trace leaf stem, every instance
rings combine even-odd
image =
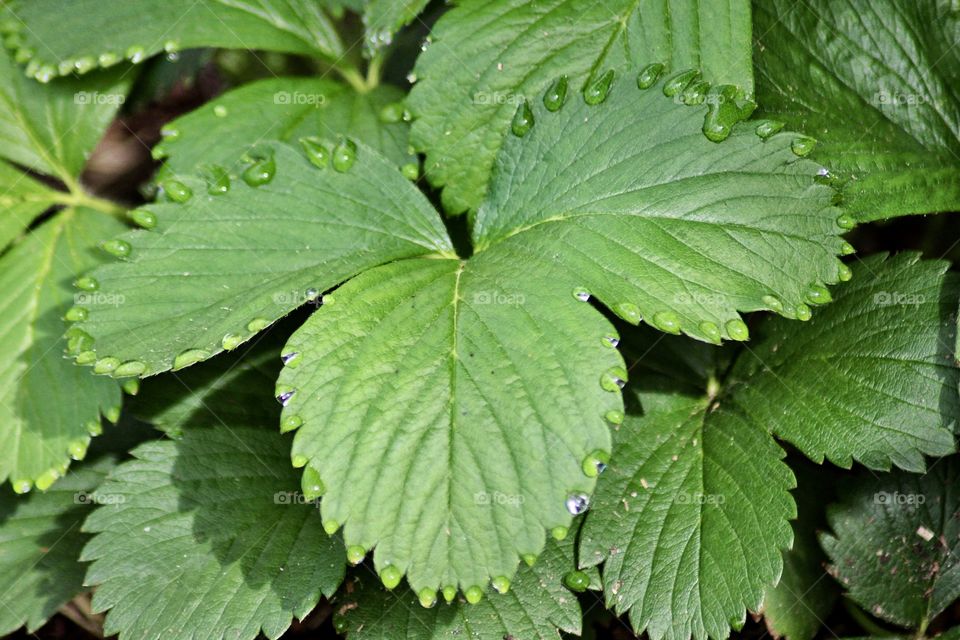
[[[56,203],[71,207],[86,207],[109,215],[120,216],[126,212],[125,208],[110,201],[97,197],[91,195],[82,190],[79,183],[74,183],[71,187],[71,192],[58,192],[52,196],[51,200]]]
[[[861,628],[871,636],[878,637],[890,637],[894,635],[873,621],[864,611],[854,604],[849,599],[843,598],[844,606],[848,612]]]
[[[367,92],[371,87],[368,86],[366,81],[356,68],[352,67],[343,67],[335,66],[334,69],[336,69],[343,79],[354,88],[357,92],[362,94]]]

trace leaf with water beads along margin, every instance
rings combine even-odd
[[[412,143],[426,154],[425,173],[432,185],[443,188],[442,199],[445,210],[453,215],[480,206],[493,165],[513,114],[522,98],[535,99],[561,74],[568,74],[571,93],[578,93],[607,68],[621,69],[663,61],[673,70],[700,68],[710,83],[738,85],[746,96],[752,95],[751,22],[749,0],[714,1],[710,0],[550,0],[536,2],[469,0],[460,2],[439,20],[432,32],[433,45],[419,58],[413,76],[418,79],[407,102],[414,117]]]
[[[0,459],[0,480],[10,479],[17,491],[26,492],[34,485],[44,490],[65,473],[71,459],[83,458],[92,435],[99,434],[101,410],[115,422],[120,410],[120,392],[115,382],[96,378],[63,357],[64,349],[80,344],[74,333],[65,340],[63,318],[73,302],[80,298],[84,308],[97,308],[113,304],[116,300],[83,291],[76,293],[69,286],[75,275],[101,262],[96,240],[124,229],[124,225],[111,216],[83,208],[64,210],[40,226],[0,259],[0,332],[0,419],[0,447],[5,453]]]
[[[844,198],[843,207],[859,220],[867,221],[912,214],[960,210],[960,104],[955,89],[960,79],[960,64],[956,44],[960,28],[960,18],[955,3],[939,0],[893,0],[889,2],[808,0],[797,4],[788,0],[755,1],[757,94],[764,115],[784,121],[787,125],[817,137],[821,142],[811,157],[829,167]]]
[[[521,567],[508,591],[502,594],[490,589],[473,605],[458,597],[455,591],[442,593],[446,602],[425,610],[422,605],[438,599],[437,594],[425,594],[428,598],[424,603],[410,588],[402,587],[391,593],[365,575],[354,582],[348,582],[333,604],[340,613],[334,617],[337,630],[355,640],[372,640],[376,638],[403,638],[407,640],[428,640],[459,637],[492,638],[514,638],[526,640],[556,640],[559,631],[577,635],[581,633],[582,615],[575,591],[584,591],[589,580],[585,572],[576,571],[574,556],[574,536],[572,532],[564,541],[549,541],[546,549],[533,565]]]
[[[59,0],[30,0],[9,4],[1,27],[5,34],[5,45],[14,51],[17,62],[27,64],[26,74],[45,83],[58,76],[88,72],[99,67],[110,67],[126,60],[136,64],[159,52],[175,53],[181,49],[212,47],[259,49],[315,56],[334,61],[343,55],[343,46],[330,19],[317,1],[305,0],[137,0],[106,4],[98,0],[73,0],[66,4]],[[63,27],[64,23],[72,25],[67,31]],[[110,30],[103,29],[104,24],[110,24]]]
[[[745,340],[748,332],[737,311],[771,310],[791,318],[810,319],[810,305],[830,301],[825,286],[849,276],[849,271],[835,256],[853,249],[838,236],[854,222],[830,204],[834,191],[816,180],[820,166],[802,157],[813,147],[810,138],[771,130],[768,122],[736,122],[747,114],[728,99],[725,87],[704,87],[694,71],[663,78],[661,66],[642,69],[639,75],[606,73],[594,92],[557,99],[554,90],[521,107],[496,164],[489,193],[474,217],[473,240],[477,251],[500,244],[521,255],[552,255],[567,282],[585,296],[595,296],[619,316],[634,325],[643,319],[662,331],[685,334],[704,341]],[[722,144],[707,140],[700,130],[714,126]]]
[[[163,127],[164,141],[154,149],[154,156],[168,157],[162,171],[165,178],[175,174],[187,174],[215,165],[235,171],[242,155],[253,150],[264,140],[278,140],[295,143],[301,137],[316,136],[331,144],[347,135],[375,149],[400,166],[410,164],[417,171],[417,159],[408,152],[408,125],[402,120],[403,109],[399,102],[404,96],[400,89],[384,84],[362,94],[343,84],[327,78],[267,78],[235,89]]]
[[[626,378],[613,327],[595,310],[575,299],[557,277],[549,260],[523,259],[494,248],[467,261],[411,259],[372,269],[345,284],[291,337],[284,351],[288,363],[278,380],[277,397],[285,406],[281,422],[283,430],[297,430],[292,450],[293,466],[309,466],[304,479],[318,478],[325,491],[321,509],[328,532],[342,526],[350,560],[358,563],[371,548],[379,574],[399,578],[405,573],[417,594],[461,589],[468,594],[511,579],[521,558],[534,558],[544,547],[546,528],[557,538],[565,538],[572,516],[585,509],[600,465],[610,450],[609,425],[623,418],[619,388]]]
[[[394,34],[403,27],[412,22],[429,5],[429,0],[368,0],[363,11],[363,21],[365,29],[365,53],[369,56],[375,54],[392,43]]]
[[[430,203],[389,161],[367,147],[347,141],[333,148],[313,139],[303,139],[301,150],[282,143],[263,144],[237,176],[230,171],[211,183],[191,178],[163,182],[166,201],[132,211],[132,218],[150,229],[131,232],[117,240],[121,260],[102,266],[81,283],[105,295],[123,295],[124,304],[110,309],[93,309],[74,328],[96,339],[92,347],[77,355],[79,363],[93,364],[95,372],[116,376],[147,375],[188,366],[221,351],[235,348],[282,316],[307,303],[319,303],[322,292],[361,271],[391,260],[426,254],[453,254],[445,228]]]

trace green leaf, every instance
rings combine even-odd
[[[843,267],[835,257],[843,248],[837,210],[829,204],[834,191],[813,181],[819,166],[794,154],[798,135],[782,132],[764,141],[755,133],[757,123],[738,123],[721,145],[707,140],[701,133],[706,107],[677,105],[662,94],[662,82],[639,91],[634,73],[617,76],[604,103],[591,107],[576,93],[554,114],[537,98],[530,113],[535,124],[524,136],[508,135],[498,159],[489,195],[474,217],[473,236],[477,252],[500,243],[521,255],[552,255],[568,284],[591,293],[625,320],[635,324],[642,318],[657,328],[711,342],[747,339],[747,329],[736,312],[771,309],[792,318],[810,314],[811,294],[838,280]]]
[[[898,472],[876,478],[874,474],[864,475],[847,485],[840,502],[828,508],[828,518],[834,535],[823,535],[821,541],[832,561],[831,572],[848,591],[848,596],[872,614],[891,623],[923,632],[931,621],[960,595],[960,564],[957,559],[960,548],[960,500],[956,491],[960,479],[956,459],[950,458],[931,465],[930,472],[921,476]]]
[[[765,114],[818,138],[820,142],[812,157],[832,169],[842,186],[844,205],[857,219],[868,221],[903,215],[960,210],[960,104],[955,89],[960,78],[960,57],[955,46],[960,28],[960,17],[953,2],[900,0],[877,4],[866,0],[844,2],[775,0],[754,3],[756,28],[757,98]]]
[[[769,631],[776,638],[784,637],[790,640],[811,640],[824,625],[824,621],[832,611],[838,592],[836,583],[828,578],[824,569],[826,558],[817,539],[817,530],[824,527],[825,503],[832,494],[832,485],[835,479],[828,469],[798,460],[792,466],[799,485],[794,495],[798,508],[798,519],[793,523],[794,541],[792,549],[784,552],[784,567],[780,582],[766,591],[763,608],[764,620]]]
[[[43,224],[0,259],[0,364],[0,449],[5,453],[0,459],[0,480],[9,478],[17,491],[26,491],[35,483],[43,489],[65,473],[71,458],[83,457],[91,434],[99,433],[100,411],[119,411],[120,395],[117,384],[111,380],[95,378],[63,356],[68,343],[64,338],[63,314],[76,302],[84,308],[95,309],[116,304],[118,299],[98,295],[94,292],[75,293],[70,284],[77,275],[101,262],[100,252],[95,247],[97,240],[122,230],[124,226],[111,216],[84,208],[65,210]]]
[[[745,620],[746,609],[759,610],[765,588],[778,580],[782,567],[780,550],[791,547],[793,535],[787,520],[796,514],[788,491],[795,485],[792,473],[782,461],[784,453],[762,426],[750,422],[736,406],[670,391],[648,392],[641,397],[645,413],[643,417],[630,416],[616,433],[612,460],[598,485],[595,501],[581,535],[580,562],[591,566],[605,560],[603,578],[606,603],[619,614],[629,610],[631,623],[638,631],[645,630],[652,639],[726,638],[730,625],[739,628]]]
[[[920,261],[917,254],[903,254],[885,260],[883,255],[872,256],[859,263],[853,281],[836,288],[834,301],[807,325],[775,319],[763,325],[762,340],[744,351],[728,381],[732,398],[757,424],[762,424],[818,462],[825,459],[847,468],[855,460],[873,469],[887,469],[892,464],[915,472],[924,470],[924,455],[942,456],[955,450],[953,434],[960,411],[957,389],[960,376],[953,355],[956,326],[952,317],[960,291],[956,277],[947,274],[946,261]]]
[[[479,604],[469,604],[462,599],[428,609],[421,607],[419,596],[407,587],[389,593],[376,581],[365,577],[350,585],[338,602],[339,609],[346,612],[346,626],[350,639],[367,640],[401,638],[408,640],[433,640],[468,637],[481,638],[514,638],[526,640],[556,640],[559,630],[580,636],[582,615],[576,595],[563,585],[564,576],[575,569],[573,535],[562,542],[550,541],[542,555],[533,566],[520,569],[505,595],[488,588]]]
[[[102,458],[93,464],[85,464],[72,471],[49,492],[23,497],[14,495],[8,488],[0,487],[0,599],[0,634],[7,635],[25,624],[29,634],[42,626],[62,605],[83,590],[84,567],[78,560],[79,552],[89,536],[81,533],[81,523],[90,511],[92,493],[114,462],[109,458]]]
[[[344,55],[343,46],[331,21],[317,2],[306,0],[133,0],[117,5],[108,5],[96,0],[73,0],[66,4],[60,0],[31,0],[11,8],[5,29],[14,38],[18,59],[29,62],[26,73],[44,82],[54,77],[113,65],[125,59],[139,62],[159,52],[202,47],[261,49],[314,56],[335,60]]]
[[[0,157],[34,171],[54,176],[69,186],[76,186],[76,179],[101,135],[123,101],[133,75],[118,69],[81,80],[65,79],[44,86],[24,77],[4,49],[0,46]],[[50,14],[59,23],[63,18],[63,8]]]
[[[324,534],[315,505],[302,503],[295,475],[287,466],[287,442],[264,428],[232,424],[185,431],[181,440],[150,442],[132,451],[136,459],[115,469],[95,495],[113,502],[95,511],[83,526],[95,535],[83,550],[82,560],[92,561],[86,580],[89,585],[98,585],[93,601],[95,611],[108,610],[104,633],[133,637],[252,639],[262,630],[270,639],[279,637],[289,626],[294,615],[302,619],[316,605],[321,595],[331,595],[343,579],[345,562],[342,544]]]
[[[245,85],[207,103],[195,111],[174,121],[164,129],[168,136],[161,146],[162,152],[170,156],[164,168],[167,173],[191,173],[203,165],[215,164],[236,171],[242,155],[264,140],[281,140],[295,143],[300,137],[317,136],[334,143],[348,135],[377,150],[398,165],[417,161],[408,152],[408,125],[390,116],[400,116],[399,105],[384,118],[381,114],[386,106],[397,104],[404,94],[397,88],[385,84],[362,95],[340,83],[325,78],[272,78]]]
[[[521,556],[543,551],[546,528],[561,536],[572,522],[567,502],[590,493],[596,480],[585,472],[588,456],[610,451],[610,433],[604,417],[622,413],[617,379],[626,379],[621,358],[610,342],[616,335],[611,325],[591,307],[576,300],[552,268],[549,257],[519,257],[494,248],[467,261],[416,259],[398,262],[366,272],[342,286],[291,338],[283,352],[293,356],[278,379],[277,394],[284,403],[283,428],[298,428],[292,451],[295,464],[311,464],[327,487],[321,507],[326,527],[344,526],[345,544],[365,551],[376,547],[374,561],[379,572],[389,566],[406,575],[414,591],[481,588],[491,579],[512,577]]]
[[[372,54],[392,43],[394,34],[402,28],[413,21],[429,5],[429,0],[369,0],[364,8],[363,17],[366,33],[365,47],[368,54]]]
[[[419,59],[414,74],[421,79],[412,90],[408,104],[416,119],[411,133],[414,146],[427,153],[425,171],[432,185],[443,186],[443,205],[450,214],[480,206],[503,135],[523,98],[539,100],[544,90],[561,74],[569,75],[569,92],[576,96],[590,79],[610,68],[623,68],[661,62],[675,70],[701,67],[708,82],[736,84],[748,95],[752,93],[750,9],[748,0],[717,2],[694,0],[546,0],[533,3],[522,0],[495,1],[462,0],[438,22],[432,33],[433,44]]]
[[[0,160],[0,213],[0,253],[30,225],[31,221],[54,204],[58,194],[6,163]]]
[[[276,167],[268,184],[252,186],[231,171],[229,192],[208,194],[208,184],[196,179],[165,183],[169,197],[188,201],[153,204],[133,215],[154,214],[157,220],[155,230],[130,232],[122,239],[132,247],[126,261],[102,266],[93,275],[102,294],[123,296],[124,305],[93,310],[79,327],[94,337],[97,357],[142,362],[144,376],[194,363],[229,347],[234,348],[274,321],[307,302],[318,302],[320,293],[363,270],[391,260],[432,253],[447,254],[453,252],[443,224],[426,198],[404,178],[392,163],[361,144],[354,164],[348,171],[314,167],[302,150],[280,143],[260,146],[260,160],[238,168],[240,174]]]

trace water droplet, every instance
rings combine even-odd
[[[804,136],[795,138],[791,142],[791,149],[794,154],[800,157],[804,157],[810,154],[814,149],[816,145],[816,140],[812,138]]]
[[[90,441],[90,437],[85,438],[81,438],[73,441],[68,445],[68,453],[71,459],[79,461],[85,458]]]
[[[144,47],[135,45],[130,47],[126,50],[125,57],[129,59],[134,64],[138,63],[144,60],[146,55]]]
[[[387,565],[379,574],[384,587],[388,590],[392,590],[398,586],[402,578],[402,572],[396,567],[392,565]]]
[[[35,79],[44,84],[49,83],[56,75],[55,69],[51,66],[41,66],[36,73]]]
[[[518,107],[511,123],[511,130],[514,135],[518,137],[522,137],[528,133],[534,124],[534,116],[528,103],[525,99]]]
[[[511,581],[505,576],[497,576],[492,579],[491,583],[493,587],[498,593],[502,594],[506,594],[509,590],[511,585]]]
[[[336,632],[340,634],[346,634],[349,629],[349,625],[346,616],[338,611],[334,614],[332,622]]]
[[[257,333],[267,328],[271,324],[268,320],[264,318],[256,318],[248,322],[246,329],[252,333]]]
[[[527,566],[532,567],[536,563],[537,559],[537,554],[522,554],[521,558]]]
[[[585,592],[590,587],[590,578],[588,574],[582,571],[577,570],[566,573],[563,579],[563,584],[572,591],[579,593]]]
[[[480,587],[475,585],[470,587],[465,590],[464,595],[466,599],[469,604],[478,604],[482,600],[483,596],[483,589]]]
[[[320,139],[315,137],[305,137],[298,140],[309,161],[315,166],[322,169],[328,167],[329,157],[329,152],[326,147]]]
[[[694,81],[699,79],[701,73],[696,69],[688,69],[675,73],[666,79],[662,90],[664,95],[668,97],[672,97],[678,94],[689,84]]]
[[[22,47],[16,51],[15,60],[16,64],[24,64],[28,62],[34,55],[34,51],[31,49],[26,47]]]
[[[167,141],[174,141],[178,140],[181,136],[181,132],[178,128],[170,126],[164,126],[160,132],[162,137]]]
[[[93,372],[100,375],[112,373],[115,370],[120,366],[121,362],[118,358],[109,356],[96,360],[93,368]]]
[[[94,363],[97,359],[95,351],[91,350],[88,350],[78,353],[75,360],[78,365],[89,365]]]
[[[58,65],[57,70],[60,75],[68,75],[73,71],[74,65],[73,60],[68,59],[61,61]]]
[[[551,534],[554,539],[558,541],[564,540],[568,536],[568,531],[567,527],[563,526],[558,526],[551,529]]]
[[[548,88],[543,97],[543,103],[546,109],[551,112],[555,112],[559,110],[565,102],[568,86],[568,79],[566,75],[562,75]]]
[[[838,277],[841,282],[846,282],[850,280],[853,275],[852,271],[849,266],[844,263],[840,262],[838,265]]]
[[[652,63],[644,67],[639,73],[637,79],[637,85],[639,89],[647,89],[653,85],[659,79],[665,68],[665,65],[661,63]]]
[[[306,466],[308,462],[307,457],[301,454],[294,454],[291,459],[291,463],[294,468],[302,468]],[[335,532],[338,526],[334,528]]]
[[[589,507],[589,497],[583,493],[572,493],[566,498],[565,505],[569,513],[574,516],[579,515],[587,511]]]
[[[169,199],[175,202],[182,203],[187,202],[194,195],[191,189],[183,183],[176,180],[168,180],[162,184],[163,191]]]
[[[301,487],[305,500],[312,501],[319,499],[325,493],[325,486],[320,476],[319,471],[311,466],[307,466],[304,471],[301,480]]]
[[[764,120],[759,123],[755,129],[756,135],[765,140],[782,130],[784,126],[783,122],[768,120]]]
[[[762,302],[771,310],[777,313],[782,314],[784,309],[782,302],[774,296],[770,295],[766,295],[762,298]]]
[[[45,492],[62,476],[56,469],[49,469],[36,477],[35,485],[38,490]]]
[[[244,342],[244,338],[242,335],[235,333],[227,333],[222,337],[221,344],[222,348],[227,351],[231,351],[239,347]]]
[[[621,318],[633,324],[638,324],[643,319],[640,310],[636,305],[627,302],[618,304],[613,307],[613,311]]]
[[[64,315],[64,319],[69,322],[82,322],[88,319],[89,315],[89,310],[83,307],[75,306],[68,310]]]
[[[167,53],[175,53],[179,52],[180,48],[179,42],[175,40],[171,39],[166,41],[163,46],[163,50]]]
[[[118,378],[140,376],[146,372],[147,368],[146,363],[136,360],[132,360],[123,363],[115,370],[113,375]]]
[[[188,349],[176,356],[174,360],[172,370],[174,371],[182,369],[210,358],[210,354],[206,351],[202,349]]]
[[[217,165],[209,165],[205,167],[207,183],[207,192],[211,195],[220,195],[228,193],[231,186],[231,180],[228,171],[222,167]]]
[[[795,312],[796,318],[801,321],[807,321],[811,319],[812,315],[811,309],[805,304],[801,303],[802,304],[798,304]]]
[[[275,390],[275,396],[278,402],[283,406],[287,406],[290,400],[295,394],[296,390],[290,387],[282,385],[278,385]]]
[[[407,179],[411,181],[415,181],[419,179],[420,172],[418,163],[405,163],[401,168],[401,172],[403,176]]]
[[[253,163],[245,169],[242,175],[243,182],[252,187],[258,187],[267,184],[272,181],[276,173],[276,166],[273,154],[272,153],[263,157],[255,158]]]
[[[711,88],[710,82],[702,81],[692,82],[682,91],[682,100],[685,105],[690,106],[700,105],[705,101],[707,93]]]
[[[586,302],[590,300],[591,295],[587,289],[581,287],[573,289],[573,294],[574,298],[582,302]]]
[[[596,450],[585,457],[582,463],[582,470],[587,477],[596,477],[605,470],[606,466],[609,462],[610,457],[608,453],[602,450]]]
[[[346,552],[346,556],[349,563],[355,566],[363,562],[366,555],[366,549],[359,545],[352,545],[347,547]]]
[[[675,313],[668,311],[656,312],[652,318],[654,326],[662,331],[669,333],[676,334],[680,334],[680,321],[678,317]]]
[[[138,394],[140,387],[140,382],[138,378],[130,378],[123,381],[121,386],[123,390],[127,395],[134,396]]]
[[[624,412],[620,410],[610,410],[605,413],[604,418],[609,422],[614,425],[618,425],[622,424],[625,418]]]
[[[584,89],[584,101],[589,105],[596,105],[601,103],[606,100],[615,75],[614,70],[610,69]]]
[[[605,336],[602,340],[602,345],[614,349],[618,347],[620,341],[618,336],[611,335],[609,336]]]
[[[334,535],[338,530],[340,526],[336,520],[324,520],[323,524],[323,528],[325,532],[328,536]],[[306,462],[304,459],[304,466]]]
[[[620,390],[625,386],[627,378],[627,373],[622,367],[614,367],[603,373],[600,380],[600,384],[603,389],[612,392],[616,392]]]
[[[418,599],[421,606],[428,609],[434,607],[437,601],[437,595],[435,590],[426,586],[418,592]]]
[[[85,291],[92,292],[99,289],[99,282],[94,278],[90,276],[84,276],[79,278],[74,282],[74,286],[78,289]]]
[[[122,258],[130,256],[131,251],[131,245],[125,241],[117,239],[111,239],[100,243],[100,247],[106,252],[116,257]]]
[[[283,365],[292,368],[298,367],[302,359],[300,352],[289,352],[281,355],[281,358]]]
[[[840,255],[850,255],[856,252],[856,250],[853,245],[848,242],[844,241],[841,245],[840,250]]]
[[[418,81],[418,77],[416,73],[415,72],[411,72],[407,74],[406,79],[410,84],[414,84]]]
[[[226,117],[229,113],[227,107],[221,104],[214,105],[213,112],[216,117],[222,118]]]
[[[281,421],[280,432],[285,433],[298,429],[304,423],[301,417],[297,415],[285,416]]]
[[[65,336],[68,341],[67,349],[69,354],[78,354],[82,352],[92,350],[94,343],[94,339],[89,334],[75,326],[67,330]]]
[[[404,108],[402,103],[398,102],[394,102],[386,105],[380,110],[379,115],[381,122],[390,124],[391,123],[400,123],[403,119]]]
[[[333,151],[332,164],[334,169],[338,172],[343,173],[349,171],[354,164],[356,159],[357,147],[353,140],[345,139],[338,144]]]
[[[452,603],[456,597],[457,593],[457,588],[452,585],[448,585],[442,588],[442,593],[445,600],[448,604]]]
[[[856,220],[851,216],[847,214],[841,214],[836,220],[836,224],[841,228],[847,230],[853,229],[856,225]]]
[[[708,93],[708,111],[704,118],[702,131],[708,140],[719,143],[729,137],[734,125],[745,117],[736,104],[735,100],[737,89],[732,85],[726,84],[714,86]]]
[[[135,209],[127,214],[127,215],[133,223],[145,229],[152,229],[157,226],[157,216],[152,211],[148,211],[145,209]]]
[[[91,420],[86,423],[85,426],[88,433],[93,437],[101,435],[103,431],[102,423],[98,420]]]
[[[725,323],[726,330],[730,338],[737,341],[746,341],[749,337],[749,330],[746,324],[741,319],[732,319]]]
[[[825,286],[815,283],[809,286],[806,297],[809,302],[813,304],[825,304],[831,301],[832,297],[828,289]]]
[[[718,344],[721,342],[722,334],[717,324],[708,321],[700,322],[698,326],[703,335],[711,342]]]
[[[18,480],[11,480],[11,484],[13,489],[15,493],[20,494],[26,494],[31,490],[32,486],[32,482],[27,479],[20,479]]]

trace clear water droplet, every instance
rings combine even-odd
[[[658,80],[665,69],[665,65],[661,63],[652,63],[643,68],[639,73],[637,79],[637,85],[639,89],[646,89],[652,86]]]
[[[551,112],[556,112],[562,107],[566,99],[568,87],[568,79],[566,75],[562,75],[548,88],[543,97],[543,103],[546,109]]]
[[[319,138],[315,137],[300,138],[299,142],[308,159],[315,167],[323,169],[327,167],[329,162],[329,152],[327,148]]]
[[[332,163],[333,167],[337,172],[344,173],[350,170],[354,164],[356,159],[357,147],[353,140],[345,139],[337,145],[333,152]]]
[[[699,79],[701,73],[696,69],[688,69],[675,73],[666,79],[662,90],[664,95],[668,97],[672,97],[678,94],[685,89],[687,85]]]
[[[565,504],[568,512],[572,515],[576,516],[586,512],[589,507],[589,497],[583,493],[572,493],[567,498]]]
[[[605,101],[607,97],[615,75],[614,69],[610,69],[584,89],[584,101],[589,105],[596,105]]]
[[[519,105],[511,123],[511,130],[514,135],[518,137],[522,137],[528,133],[533,126],[534,122],[534,116],[528,103],[525,99],[522,104]]]

